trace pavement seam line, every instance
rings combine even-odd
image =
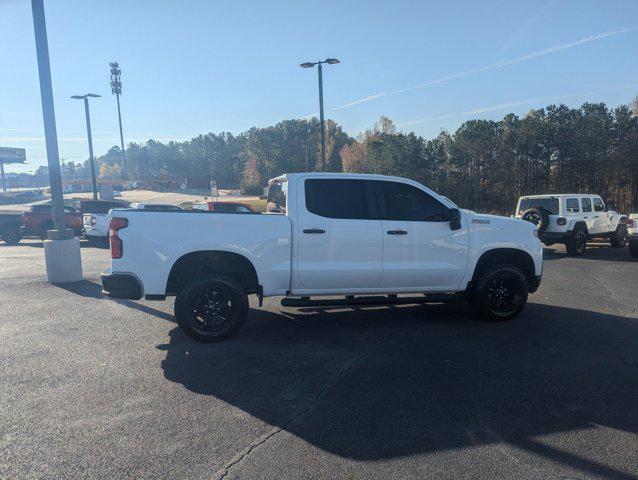
[[[214,474],[213,480],[221,480],[227,477],[231,469],[240,463],[252,453],[255,449],[269,440],[287,428],[290,424],[303,416],[313,408],[317,404],[324,393],[349,371],[358,359],[358,357],[350,360],[339,372],[323,385],[307,405],[299,410],[283,423],[282,427],[275,427],[268,432],[255,439],[245,448],[236,455]]]

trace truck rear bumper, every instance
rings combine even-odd
[[[103,293],[111,298],[120,299],[138,300],[142,298],[142,288],[138,279],[133,274],[119,273],[113,273],[109,270],[101,273],[102,289]]]
[[[570,236],[572,232],[568,231],[569,232],[544,232],[540,233],[540,239],[545,243],[558,243],[565,242]]]

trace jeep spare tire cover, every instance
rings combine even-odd
[[[539,232],[544,232],[547,228],[549,224],[549,217],[547,213],[544,209],[535,208],[531,208],[526,210],[521,217],[521,219],[527,221],[536,225]]]

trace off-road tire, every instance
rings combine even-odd
[[[621,248],[627,245],[627,228],[626,224],[619,224],[616,229],[609,237],[610,243],[613,248]]]
[[[522,311],[526,304],[529,291],[528,281],[522,271],[514,265],[503,263],[491,265],[481,273],[469,297],[470,303],[474,310],[486,320],[495,321],[507,321],[513,319]],[[511,298],[508,302],[507,308],[499,309],[495,307],[495,290],[499,290],[499,282],[507,284]]]
[[[586,249],[587,236],[582,229],[577,229],[579,230],[574,231],[570,237],[565,244],[567,253],[573,256],[579,256],[583,255]]]
[[[198,341],[207,343],[221,341],[233,335],[242,327],[246,320],[249,308],[247,295],[241,285],[233,278],[226,275],[214,273],[198,275],[179,291],[175,301],[174,311],[177,322],[184,333]],[[211,299],[227,297],[231,307],[230,311],[224,306],[224,316],[210,314],[224,320],[221,329],[214,331],[206,329],[214,327],[215,319],[210,327],[205,324],[207,320],[197,318],[207,308],[217,308],[210,306]],[[204,298],[209,301],[202,304]],[[213,296],[212,292],[217,292]]]
[[[521,219],[529,222],[537,226],[538,231],[541,233],[547,229],[549,225],[549,217],[546,211],[542,209],[533,207],[527,210],[521,215]]]
[[[632,257],[638,257],[638,238],[634,239],[630,239],[629,242],[629,252]]]
[[[8,231],[5,231],[0,234],[1,237],[4,242],[8,245],[17,245],[20,241],[22,239],[22,235],[20,231],[16,230],[12,230]]]

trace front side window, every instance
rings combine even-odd
[[[591,199],[589,198],[582,198],[581,201],[582,211],[585,212],[591,212],[592,210]]]
[[[594,211],[597,212],[602,212],[606,209],[605,208],[604,204],[600,198],[596,197],[594,197],[593,201]]]
[[[387,220],[420,221],[444,221],[448,219],[448,210],[445,206],[425,192],[412,185],[402,183],[385,181],[379,181],[374,183],[379,187],[379,193],[383,207],[382,212],[382,219]]]
[[[577,213],[580,211],[579,208],[579,203],[577,198],[569,198],[567,199],[566,200],[566,211],[569,213]]]
[[[372,219],[376,217],[374,209],[375,201],[369,182],[365,180],[345,179],[306,179],[305,184],[305,194],[306,208],[310,212],[323,217],[338,219]]]

